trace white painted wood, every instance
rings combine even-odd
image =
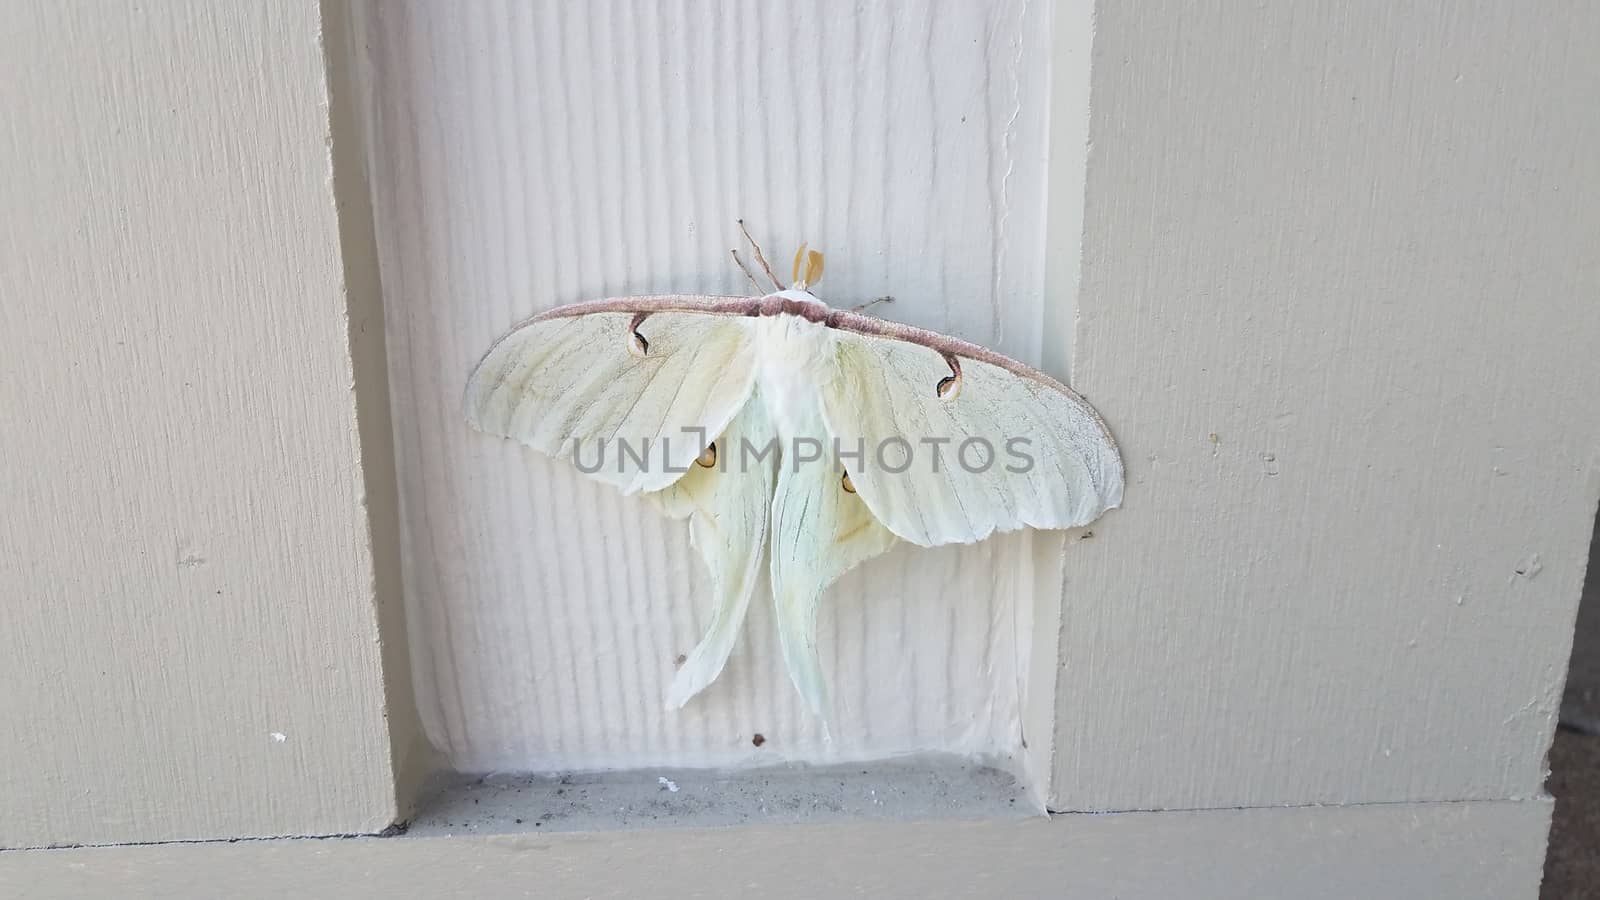
[[[612,1],[592,4],[371,2],[360,7],[371,102],[371,158],[388,325],[405,535],[405,571],[420,708],[430,738],[464,770],[752,764],[788,759],[851,759],[926,749],[1005,754],[1016,750],[1034,604],[1030,541],[1017,535],[965,549],[900,550],[865,566],[829,591],[822,614],[823,659],[838,696],[832,745],[802,710],[781,663],[765,592],[757,597],[741,643],[718,683],[679,714],[661,710],[674,659],[692,648],[707,620],[707,580],[683,527],[557,463],[468,430],[459,405],[466,374],[493,339],[524,316],[560,303],[634,292],[740,292],[746,285],[728,259],[741,215],[784,263],[802,239],[829,253],[819,293],[841,306],[892,293],[886,316],[949,332],[1034,362],[1051,336],[1044,330],[1045,166],[1051,11],[1047,3],[863,5]]]
[[[0,40],[0,167],[6,176],[0,219],[0,714],[0,847],[380,830],[396,817],[394,761],[380,662],[377,589],[390,583],[381,524],[369,525],[368,512],[392,502],[392,487],[364,483],[388,442],[380,429],[364,447],[352,387],[369,388],[373,340],[357,336],[353,363],[346,314],[375,298],[346,296],[370,278],[341,261],[330,155],[327,86],[316,1],[260,5],[8,3]]]
[[[78,849],[0,854],[0,894],[48,900],[87,897],[236,898],[325,897],[751,898],[877,897],[886,898],[1034,898],[1148,900],[1315,900],[1447,898],[1454,900],[1535,900],[1551,804],[1548,800],[1087,815],[1016,820],[648,830],[603,833],[253,842]]]
[[[1042,368],[1061,378],[1070,366],[1080,284],[1084,207],[1084,186],[1089,140],[1093,0],[1056,0],[1052,36],[1046,267],[1046,301],[1042,326],[1049,339],[1042,344]],[[1049,795],[1056,726],[1061,616],[1066,585],[1062,565],[1067,549],[1092,529],[1066,536],[1052,532],[1034,532],[1030,537],[1033,556],[1033,609],[1024,634],[1029,645],[1027,675],[1023,678],[1024,774],[1039,806],[1045,806]]]
[[[1061,646],[1053,804],[1090,809],[1527,797],[1539,794],[1600,485],[1600,269],[1593,262],[1600,233],[1599,7],[1575,3],[1549,15],[1509,3],[1351,5],[1324,0],[1292,4],[1104,3],[1098,9],[1084,269],[1074,380],[1115,426],[1129,467],[1126,503],[1070,554]]]

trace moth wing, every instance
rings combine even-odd
[[[751,596],[760,580],[775,474],[775,458],[744,464],[740,457],[742,440],[761,448],[769,438],[770,428],[764,406],[754,397],[714,443],[717,459],[710,467],[697,465],[675,483],[662,490],[646,495],[671,517],[690,519],[691,541],[710,572],[713,588],[712,620],[705,635],[681,665],[668,692],[667,709],[677,709],[719,677],[743,624]]]
[[[630,493],[662,489],[680,478],[711,439],[724,430],[749,397],[755,378],[755,357],[749,322],[740,318],[679,311],[652,312],[638,327],[648,342],[642,357],[630,352],[634,312],[609,310],[536,319],[511,331],[491,348],[470,377],[464,400],[468,422],[485,433],[511,438],[552,457],[572,452],[580,470]]]
[[[980,359],[960,358],[961,381],[943,397],[938,387],[952,372],[941,351],[914,341],[836,330],[835,368],[821,388],[825,424],[846,454],[862,449],[866,457],[852,468],[852,479],[864,503],[893,534],[922,546],[976,542],[995,532],[1029,528],[1060,529],[1084,525],[1121,502],[1124,470],[1115,443],[1092,408],[1078,396],[1039,373],[1024,374]]]
[[[859,496],[843,489],[843,469],[820,463],[781,466],[773,502],[770,578],[782,653],[793,684],[811,710],[826,722],[832,707],[817,650],[817,611],[821,595],[827,587],[856,565],[890,550],[897,538],[874,517]]]

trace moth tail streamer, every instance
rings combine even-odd
[[[833,465],[807,465],[796,471],[786,468],[780,475],[773,503],[770,578],[782,654],[792,682],[810,711],[819,718],[826,732],[832,711],[829,687],[821,665],[817,644],[818,611],[822,596],[830,585],[858,564],[888,551],[897,538],[877,521],[859,497],[850,491],[848,473]]]
[[[675,676],[666,696],[665,707],[668,711],[681,709],[695,696],[716,680],[724,668],[738,637],[754,586],[748,581],[742,585],[726,591],[719,597],[710,627],[702,639],[689,654]]]
[[[774,595],[781,651],[792,682],[808,709],[819,719],[826,731],[831,717],[832,708],[829,691],[816,646],[816,620],[821,591],[811,591],[800,585],[790,585],[780,591],[775,585]]]
[[[759,441],[769,428],[761,401],[753,395],[724,434],[703,451],[693,470],[668,489],[652,496],[669,516],[690,518],[690,540],[710,575],[713,604],[710,624],[701,640],[685,658],[666,694],[666,710],[678,710],[719,677],[739,636],[751,598],[763,574],[770,498],[774,475],[771,466],[741,471],[725,471],[732,449],[751,439]],[[718,447],[724,448],[719,461]]]

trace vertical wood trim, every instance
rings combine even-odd
[[[1053,805],[1087,810],[1530,797],[1540,793],[1600,484],[1600,267],[1593,264],[1600,228],[1599,7],[1583,3],[1539,11],[1501,2],[1377,5],[1357,11],[1336,0],[1257,6],[1175,1],[1098,5],[1084,256],[1073,379],[1112,424],[1127,461],[1127,498],[1068,559]]]
[[[381,282],[357,73],[365,54],[354,33],[351,0],[320,0],[324,33],[322,42],[327,68],[333,182],[348,311],[347,331],[353,375],[367,531],[372,553],[372,593],[379,634],[397,818],[407,817],[425,778],[441,762],[424,734],[416,707],[403,593],[399,504]]]
[[[261,5],[55,3],[13,3],[0,40],[8,201],[0,210],[0,403],[7,425],[0,433],[0,644],[0,717],[10,724],[0,744],[0,846],[379,831],[397,810],[377,607],[395,602],[381,517],[385,487],[364,482],[364,463],[379,472],[383,441],[364,441],[356,401],[380,355],[348,318],[376,296],[357,267],[345,270],[332,179],[326,74],[319,3],[297,0]]]
[[[1051,6],[1050,90],[1048,104],[1048,184],[1045,229],[1045,301],[1043,306],[1041,368],[1069,383],[1081,273],[1085,180],[1088,146],[1090,66],[1093,31],[1093,0],[1055,0]],[[1029,535],[1034,583],[1031,615],[1021,617],[1022,641],[1030,645],[1023,705],[1024,759],[1029,783],[1041,805],[1046,805],[1052,788],[1058,685],[1063,666],[1059,655],[1063,599],[1077,586],[1065,583],[1064,556],[1093,529],[1078,529],[1065,534],[1039,531]]]

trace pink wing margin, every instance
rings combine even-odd
[[[474,369],[481,366],[500,344],[525,327],[540,321],[608,312],[658,312],[677,311],[721,315],[755,315],[745,310],[753,304],[759,304],[761,298],[707,295],[640,295],[631,297],[611,298],[568,304],[550,309],[518,322],[493,342],[480,358]]]
[[[1065,395],[1090,415],[1112,447],[1120,453],[1116,440],[1100,415],[1080,394],[1051,376],[1021,362],[978,345],[933,331],[830,307],[820,301],[814,304],[772,294],[760,297],[685,295],[645,295],[594,300],[558,306],[520,322],[494,343],[485,354],[484,359],[507,337],[529,324],[544,320],[610,312],[634,313],[683,312],[722,316],[756,317],[788,313],[831,328],[920,345],[946,356],[983,362],[1044,385]]]

